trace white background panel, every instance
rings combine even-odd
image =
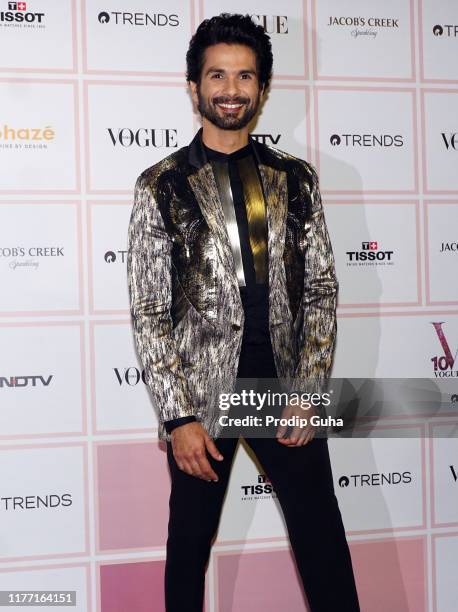
[[[313,0],[316,13],[316,25],[318,64],[318,76],[323,77],[351,77],[372,79],[376,77],[396,79],[397,78],[410,79],[412,70],[411,30],[410,17],[410,0],[388,0],[381,3],[377,0],[327,0],[323,2],[319,0]],[[381,25],[375,19],[383,20]]]
[[[448,0],[435,1],[431,0],[420,0],[422,13],[423,31],[419,33],[422,37],[424,75],[425,79],[446,80],[453,80],[458,81],[458,67],[457,62],[449,60],[457,53],[457,41],[456,26],[458,22],[458,6],[456,2]],[[434,28],[438,25],[442,27],[442,32],[437,30],[438,34],[434,35]],[[448,24],[452,28],[445,28]]]
[[[458,241],[456,229],[458,225],[458,202],[454,204],[437,204],[427,206],[428,224],[428,256],[430,301],[453,301],[458,302],[458,290],[457,283],[451,281],[456,274],[458,259]]]

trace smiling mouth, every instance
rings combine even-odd
[[[241,109],[244,105],[240,103],[218,103],[217,106],[224,110],[226,112],[235,112]]]

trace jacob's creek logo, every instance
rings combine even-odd
[[[449,134],[442,132],[441,134],[444,145],[447,151],[453,150],[456,151],[458,150],[458,133],[454,132],[450,132]]]
[[[380,250],[378,241],[369,241],[367,242],[362,242],[360,251],[346,251],[347,259],[347,266],[390,265],[394,265],[393,257],[394,251],[390,250]]]
[[[105,262],[110,264],[116,262],[121,263],[125,263],[127,259],[127,250],[119,250],[117,251],[107,251],[104,256],[104,258]]]
[[[355,38],[363,36],[375,38],[379,32],[389,29],[398,29],[400,20],[397,18],[354,16],[333,16],[329,16],[326,26],[331,27],[340,27],[348,29],[351,36]]]
[[[261,25],[266,33],[271,34],[288,34],[288,16],[272,15],[260,15],[252,14],[250,16],[253,21],[259,25]]]
[[[0,246],[0,264],[6,262],[9,268],[15,270],[17,269],[38,268],[42,261],[48,261],[48,258],[60,257],[64,257],[64,247],[60,246],[42,246],[24,247],[20,246],[10,247],[4,247]]]
[[[49,144],[55,140],[56,136],[55,132],[52,126],[38,127],[13,127],[7,124],[0,125],[0,148],[19,149],[47,149]]]
[[[433,26],[432,31],[433,35],[439,37],[445,36],[446,37],[458,37],[458,25],[446,24],[441,25],[437,24]]]
[[[245,484],[241,485],[241,498],[243,501],[263,499],[268,499],[276,497],[276,494],[274,490],[270,480],[266,475],[262,474],[258,474],[258,479],[257,483]]]
[[[37,375],[23,375],[21,376],[14,376],[6,377],[0,376],[0,388],[14,388],[37,387],[48,387],[50,384],[54,376],[52,375],[47,376]]]
[[[408,471],[401,472],[393,471],[394,472],[363,474],[358,474],[342,475],[339,479],[339,486],[343,488],[351,486],[357,487],[372,486],[380,486],[404,484],[410,484],[413,480],[412,473]]]
[[[45,13],[31,10],[31,2],[7,2],[7,9],[0,10],[0,27],[33,28],[45,28],[44,21]]]
[[[114,373],[120,387],[125,385],[133,387],[140,383],[141,381],[145,384],[147,384],[145,370],[140,370],[136,367],[128,367],[123,369],[113,368]]]
[[[447,339],[443,328],[444,322],[431,322],[443,351],[443,355],[437,355],[431,358],[433,365],[433,369],[435,377],[458,377],[458,371],[456,367],[456,361],[458,350],[453,354]]]
[[[177,14],[152,13],[113,11],[107,12],[103,11],[98,14],[98,21],[102,24],[106,24],[132,26],[174,27],[178,26],[180,22]]]
[[[332,134],[330,137],[330,144],[333,146],[360,147],[401,147],[404,145],[403,136],[399,134],[394,135],[388,134],[355,134]]]
[[[106,128],[111,142],[114,147],[123,147],[127,148],[132,146],[160,148],[177,148],[178,142],[177,130],[168,128],[140,128],[135,130],[126,127],[124,128]]]
[[[441,245],[439,252],[442,253],[452,252],[457,253],[458,251],[458,242],[442,242]]]

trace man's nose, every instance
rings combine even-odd
[[[239,94],[240,93],[239,88],[239,82],[236,77],[228,77],[225,81],[224,93],[229,96],[233,97]]]

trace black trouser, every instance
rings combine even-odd
[[[304,446],[288,448],[271,438],[246,438],[272,484],[283,512],[297,566],[312,612],[360,612],[351,559],[341,515],[334,489],[327,439],[315,437]],[[233,459],[238,442],[238,438],[219,438],[214,441],[224,457],[224,461],[217,461],[207,453],[207,457],[219,480],[214,484],[187,474],[179,469],[174,458],[171,443],[167,443],[167,453],[172,479],[165,574],[165,596],[167,612],[203,612],[205,574],[213,539],[216,534]],[[238,375],[244,377],[259,376],[254,368],[261,368],[264,377],[276,377],[272,354],[264,348],[255,349],[251,346],[249,363],[247,349],[242,351]]]

